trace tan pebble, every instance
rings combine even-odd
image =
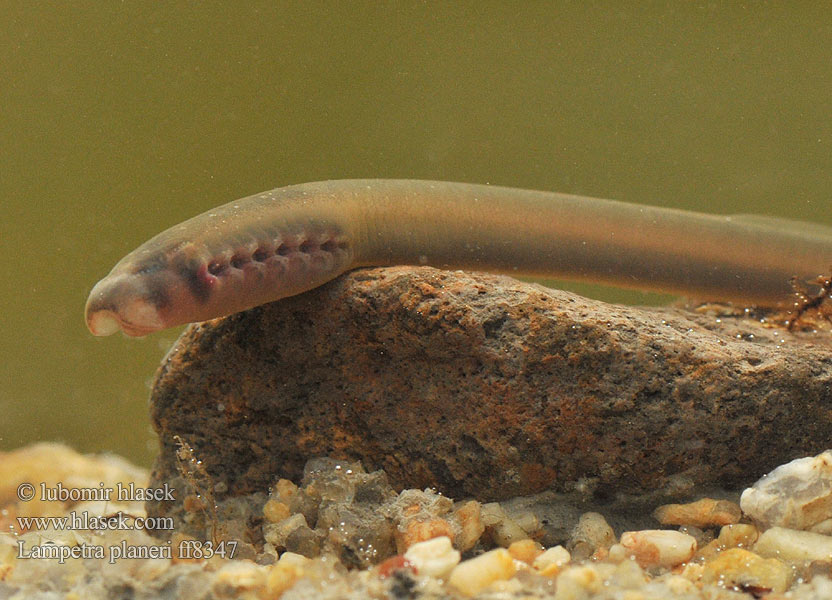
[[[684,576],[673,575],[669,577],[665,580],[665,584],[675,596],[693,595],[697,592],[697,588],[693,581]]]
[[[446,536],[441,536],[426,541],[413,543],[404,554],[405,559],[415,567],[418,574],[443,579],[447,577],[460,561],[460,552],[453,548],[450,538]]]
[[[741,547],[750,548],[757,539],[759,535],[757,528],[753,525],[740,523],[722,527],[717,538],[700,547],[695,556],[705,560],[710,560],[716,557],[719,553],[728,548]]]
[[[699,548],[694,556],[698,559],[710,560],[716,557],[725,547],[717,540],[712,540],[711,542]]]
[[[556,589],[555,600],[583,600],[589,596],[597,593],[601,591],[603,587],[603,580],[594,568],[586,565],[570,567],[563,571],[556,579]]]
[[[817,576],[822,576],[826,578],[832,577],[832,556],[828,561],[812,561],[798,565],[794,565],[798,568],[795,569],[798,577],[804,581],[810,581]],[[828,596],[832,599],[832,593]]]
[[[756,542],[759,536],[759,531],[753,524],[734,524],[722,527],[716,541],[725,548],[742,547],[750,547]]]
[[[553,577],[560,573],[563,569],[571,560],[571,554],[562,546],[559,545],[549,548],[535,558],[531,565],[543,575],[549,577]]]
[[[483,504],[481,507],[481,516],[483,523],[486,527],[492,527],[507,517],[505,512],[501,505],[497,502]]]
[[[571,543],[576,546],[584,544],[586,547],[586,556],[590,555],[600,548],[609,548],[616,541],[614,532],[612,528],[601,514],[596,512],[586,512],[581,515],[578,522],[571,532]]]
[[[482,516],[485,526],[491,530],[491,534],[495,543],[505,548],[511,545],[513,542],[529,538],[529,534],[512,518],[511,519],[500,504],[495,502],[486,504],[482,506]]]
[[[280,501],[273,499],[271,499],[266,502],[263,509],[263,513],[266,520],[272,523],[276,523],[282,521],[290,516],[290,510],[288,505]]]
[[[544,549],[542,545],[535,541],[530,539],[527,539],[514,542],[507,548],[512,557],[527,564],[531,565],[536,558],[544,552]]]
[[[301,555],[290,552],[285,552],[275,564],[270,569],[266,579],[266,590],[268,598],[278,598],[286,591],[292,587],[303,575],[311,560]]]
[[[473,596],[494,582],[511,578],[515,572],[515,565],[513,559],[507,550],[500,548],[485,553],[475,558],[459,563],[450,574],[448,583],[465,596]]]
[[[685,504],[669,504],[658,507],[653,513],[655,518],[663,525],[687,525],[702,528],[727,525],[739,522],[741,515],[740,507],[735,503],[725,500],[716,500],[709,498],[704,498],[694,502]]]
[[[820,534],[777,527],[772,527],[761,534],[758,540],[753,547],[753,551],[765,557],[775,557],[788,562],[797,562],[817,560],[822,561],[829,561],[832,556],[832,537]]]
[[[762,592],[771,591],[782,594],[791,584],[792,578],[792,569],[782,562],[774,558],[766,559],[750,551],[738,548],[733,548],[724,551],[718,557],[704,564],[702,574],[702,582],[708,584],[716,584],[729,588],[740,590],[751,588]]]
[[[463,503],[455,509],[454,515],[460,526],[460,531],[454,541],[457,548],[463,552],[473,548],[482,535],[485,529],[481,514],[481,503],[472,500]]]
[[[691,558],[696,550],[696,540],[691,536],[677,531],[667,530],[644,530],[623,533],[620,542],[633,556],[641,567],[671,567],[687,561]]]
[[[288,551],[281,554],[278,563],[286,565],[292,565],[304,568],[311,564],[312,560],[300,554]]]
[[[499,545],[506,548],[516,541],[528,538],[529,534],[522,528],[509,518],[494,527],[492,531],[493,540]]]
[[[510,518],[518,527],[522,529],[526,537],[535,537],[531,534],[537,534],[541,529],[541,525],[540,520],[536,514],[530,510],[516,510],[506,513]]]
[[[302,513],[296,513],[276,523],[268,524],[264,528],[264,534],[267,541],[277,548],[284,549],[288,536],[298,528],[307,526],[305,518]]]
[[[231,590],[237,598],[246,591],[261,591],[266,587],[267,569],[248,560],[225,561],[216,573],[212,585],[213,590],[220,596],[225,595]]]
[[[826,535],[832,535],[832,519],[826,519],[816,524],[811,526],[808,530],[816,533],[820,533]]]
[[[610,546],[608,554],[608,560],[613,563],[618,563],[625,560],[631,560],[632,556],[630,552],[623,546],[619,542]]]
[[[621,562],[615,566],[615,580],[617,585],[626,588],[638,589],[642,588],[648,579],[640,566],[635,561],[630,560]]]
[[[453,527],[447,520],[440,518],[434,518],[426,520],[418,520],[410,521],[405,527],[404,531],[395,530],[395,537],[398,553],[402,554],[415,543],[421,542],[441,536],[454,537],[454,531]]]
[[[566,565],[554,564],[549,565],[537,570],[539,574],[546,577],[553,578],[557,577],[564,569]]]
[[[292,498],[297,492],[298,486],[288,479],[279,479],[277,483],[274,486],[274,490],[273,494],[275,499],[289,505]]]
[[[684,565],[684,567],[679,575],[692,582],[698,582],[701,578],[703,569],[703,565],[697,562],[689,562]]]

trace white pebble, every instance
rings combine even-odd
[[[814,561],[822,561],[827,562],[832,561],[832,537],[821,534],[778,527],[773,527],[762,534],[754,546],[753,551],[762,556],[777,558],[789,562]]]
[[[533,567],[539,571],[543,571],[552,566],[560,567],[570,562],[571,558],[570,553],[562,546],[558,545],[548,549],[534,559],[533,563]]]
[[[460,561],[460,552],[453,548],[450,538],[446,536],[440,536],[422,542],[418,542],[410,546],[403,556],[416,567],[418,573],[437,578],[445,579]]]
[[[820,524],[832,515],[832,451],[826,451],[816,456],[797,459],[778,467],[743,492],[740,503],[743,512],[764,528],[776,526],[802,530],[809,529]]]
[[[603,581],[601,576],[593,566],[583,565],[569,568],[557,577],[556,587],[555,600],[583,600],[601,591],[603,587]]]
[[[511,578],[515,572],[514,560],[507,550],[500,548],[485,553],[472,559],[459,563],[450,574],[449,583],[461,593],[467,596],[473,596],[494,582]]]
[[[643,567],[664,567],[669,568],[688,561],[696,551],[697,545],[695,538],[687,534],[671,530],[641,530],[643,531],[626,532],[621,535],[620,543],[635,559]]]
[[[486,527],[491,527],[493,540],[499,545],[507,549],[513,542],[529,538],[527,531],[511,517],[510,517],[499,503],[495,502],[482,505],[482,520]]]

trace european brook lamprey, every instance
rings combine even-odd
[[[211,210],[162,232],[122,259],[93,289],[86,304],[86,321],[93,335],[109,335],[121,328],[127,335],[138,336],[180,324],[219,317],[309,290],[351,269],[368,266],[419,265],[599,282],[616,286],[676,293],[708,300],[781,307],[792,300],[790,280],[815,278],[832,265],[832,227],[754,216],[720,216],[553,193],[474,184],[405,180],[340,180],[290,186],[251,196]]]

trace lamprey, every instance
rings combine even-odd
[[[226,204],[164,231],[123,258],[91,291],[86,307],[86,322],[93,335],[109,335],[120,329],[134,337],[180,324],[223,316],[315,288],[349,270],[367,266],[420,265],[599,282],[624,287],[675,293],[707,300],[780,307],[793,300],[789,281],[815,278],[832,265],[832,227],[754,216],[720,216],[553,193],[474,184],[405,180],[339,180],[283,187]]]

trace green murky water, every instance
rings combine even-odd
[[[82,310],[87,291],[122,255],[161,229],[217,204],[280,185],[331,178],[404,177],[473,181],[567,192],[700,210],[772,214],[832,223],[832,15],[820,2],[750,8],[738,4],[665,3],[527,3],[319,2],[137,3],[107,2],[34,3],[0,1],[0,201],[3,207],[0,235],[3,263],[0,445],[7,449],[41,438],[64,440],[83,450],[112,450],[147,464],[155,449],[146,414],[149,379],[177,332],[165,332],[140,340],[90,337],[83,324]],[[604,298],[633,302],[654,301],[653,297],[573,287]]]

